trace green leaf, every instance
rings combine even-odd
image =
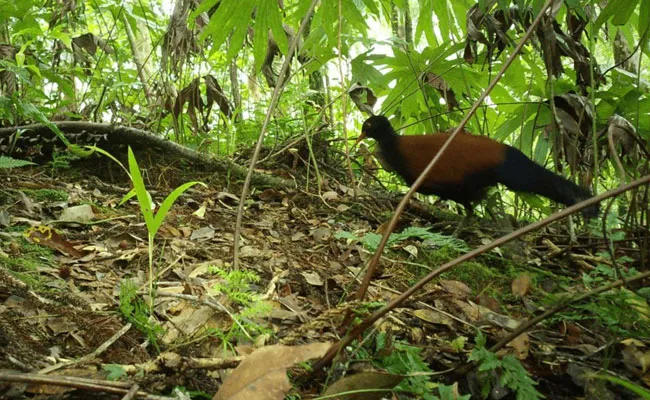
[[[153,237],[157,231],[154,225],[154,219],[152,210],[151,197],[147,191],[135,156],[130,146],[128,148],[128,161],[131,178],[137,197],[138,201],[140,205],[141,213],[145,221],[149,235]]]
[[[594,24],[595,31],[597,30],[607,21],[611,19],[614,25],[623,25],[627,22],[639,1],[637,0],[610,0],[597,18]]]
[[[211,35],[212,35],[213,45],[213,51],[219,50],[229,36],[232,34],[227,55],[227,62],[241,50],[244,39],[248,31],[251,15],[253,10],[256,5],[255,1],[226,0],[222,0],[220,5],[212,16],[201,36],[202,40]]]
[[[258,6],[256,16],[254,32],[253,45],[256,71],[260,71],[264,61],[268,46],[268,35],[269,29],[273,32],[273,36],[281,52],[286,55],[288,51],[288,41],[282,25],[280,10],[277,2],[268,0],[258,0]]]
[[[17,159],[15,159],[11,157],[4,156],[0,156],[0,169],[4,169],[17,168],[29,165],[37,165],[34,163],[29,161]]]
[[[352,75],[351,82],[360,82],[365,85],[367,85],[375,90],[379,88],[387,88],[389,83],[385,79],[385,75],[371,64],[366,63],[367,57],[367,53],[363,53],[351,60],[351,67]]]
[[[94,146],[85,146],[86,149],[92,153],[93,152],[97,152],[107,157],[119,165],[126,173],[129,177],[130,179],[130,174],[127,168],[116,158],[110,153],[103,149],[99,147],[92,145]]]
[[[370,14],[376,16],[378,20],[379,19],[381,15],[380,11],[376,4],[374,0],[363,0],[363,2],[366,7],[370,12]]]
[[[454,40],[454,35],[451,29],[454,24],[450,21],[453,21],[453,17],[450,17],[453,12],[451,7],[448,1],[433,0],[432,8],[433,7],[432,13],[438,18],[438,28],[442,36],[442,41]],[[427,34],[427,38],[433,47],[437,42],[433,23],[433,15],[427,14],[427,19],[431,19],[431,29]]]
[[[67,33],[62,31],[59,29],[55,29],[50,32],[50,35],[52,38],[60,40],[66,47],[66,48],[71,49],[72,47],[72,40],[71,36]]]
[[[166,215],[176,200],[186,191],[193,186],[197,184],[207,187],[203,182],[195,181],[191,181],[193,182],[188,182],[178,187],[171,193],[166,197],[160,206],[158,211],[153,221],[153,225],[156,232],[161,225]]]
[[[639,0],[617,0],[620,6],[620,7],[615,13],[611,21],[614,25],[618,26],[625,25],[634,11],[637,5]]]
[[[650,400],[650,391],[636,384],[625,379],[610,375],[606,374],[600,374],[593,376],[597,379],[606,380],[624,387],[642,398],[646,400]]]
[[[273,1],[263,0],[260,2],[266,5],[265,18],[268,23],[268,28],[270,28],[273,33],[274,38],[280,50],[283,54],[287,54],[289,46],[288,39],[283,27],[281,11],[277,1]]]
[[[194,21],[201,13],[206,12],[209,10],[221,0],[203,0],[199,5],[190,15],[188,19],[190,21]]]
[[[117,364],[107,364],[102,367],[102,368],[109,373],[107,377],[108,380],[112,381],[116,381],[123,377],[127,375],[126,371],[121,365]]]
[[[420,16],[417,21],[414,34],[414,40],[416,44],[419,44],[421,36],[424,34],[430,46],[437,44],[433,28],[433,19],[432,15],[434,14],[432,0],[423,0],[419,2],[419,14]]]
[[[640,49],[646,53],[646,55],[648,54],[647,45],[650,38],[650,0],[641,0],[641,4],[639,14],[638,29],[638,33],[641,38]]]

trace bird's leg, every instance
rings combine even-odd
[[[463,205],[465,209],[465,214],[464,216],[459,223],[452,236],[456,238],[459,238],[460,233],[461,233],[467,224],[470,219],[474,216],[473,208],[471,204],[469,203],[465,203],[467,204],[463,204]]]

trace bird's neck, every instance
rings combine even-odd
[[[387,163],[391,170],[398,173],[407,183],[411,183],[411,177],[409,172],[406,167],[406,160],[403,154],[400,150],[399,142],[400,140],[400,136],[393,132],[392,135],[387,135],[381,138],[378,142],[381,151],[381,155],[384,162]]]

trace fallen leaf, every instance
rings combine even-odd
[[[83,254],[75,248],[74,248],[70,242],[66,240],[60,232],[50,227],[41,225],[37,227],[27,229],[24,234],[24,237],[33,243],[45,246],[59,251],[73,257],[80,258]]]
[[[407,245],[403,247],[403,251],[404,250],[408,253],[415,258],[417,258],[418,254],[418,250],[416,246],[412,245]]]
[[[201,206],[201,207],[192,213],[192,215],[193,215],[200,219],[204,219],[207,211],[207,207],[204,205]]]
[[[262,201],[266,202],[270,202],[281,201],[283,198],[283,194],[275,189],[268,188],[258,194],[258,198]]]
[[[520,360],[524,360],[528,357],[530,346],[530,341],[529,337],[526,333],[522,333],[522,334],[518,336],[509,343],[507,347],[512,347],[515,351],[515,356]]]
[[[292,235],[291,240],[295,242],[303,239],[307,236],[301,232],[297,232]]]
[[[321,227],[312,231],[311,234],[315,241],[319,242],[323,242],[327,241],[331,238],[332,234],[330,229],[325,227]]]
[[[416,317],[426,322],[433,324],[437,324],[441,325],[452,326],[453,322],[451,318],[441,313],[434,310],[424,309],[413,310],[412,314]]]
[[[318,342],[299,346],[272,345],[258,349],[244,359],[234,371],[228,376],[213,400],[282,400],[291,387],[287,374],[287,369],[297,363],[316,358],[322,357],[330,347],[329,343]]]
[[[442,279],[438,282],[443,288],[444,290],[458,298],[462,299],[466,299],[471,293],[471,289],[469,286],[462,282],[454,280],[446,280]]]
[[[263,254],[262,250],[255,248],[251,246],[243,246],[240,251],[240,256],[243,258],[248,258],[261,257]]]
[[[530,290],[532,283],[530,276],[526,274],[522,274],[512,281],[511,287],[512,293],[516,296],[520,297],[524,297]]]
[[[300,274],[304,277],[308,284],[315,286],[323,286],[323,281],[319,274],[315,272],[303,272]]]
[[[212,239],[215,235],[215,231],[212,227],[206,226],[207,227],[202,227],[197,229],[193,231],[190,237],[190,241],[191,240],[203,241]]]
[[[322,198],[326,201],[338,200],[339,196],[335,191],[328,191],[322,194]]]
[[[87,204],[75,206],[64,209],[61,214],[59,218],[60,221],[73,222],[84,223],[94,220],[95,216],[91,206]]]
[[[342,394],[338,396],[334,396],[338,394],[353,391],[360,391],[366,389],[391,389],[401,382],[404,378],[404,376],[376,371],[367,371],[343,377],[328,387],[323,396],[332,396],[338,400],[378,400],[384,398],[389,398],[388,394],[389,390],[363,393]]]

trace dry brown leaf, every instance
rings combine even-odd
[[[486,307],[481,306],[471,301],[464,301],[453,299],[452,302],[462,310],[466,317],[471,321],[475,321],[484,320],[490,322],[492,325],[513,330],[517,328],[519,324],[519,322],[505,315],[496,313]]]
[[[512,281],[511,287],[512,293],[516,296],[520,297],[524,297],[530,290],[532,283],[530,276],[526,274],[522,274]]]
[[[331,238],[332,234],[330,229],[326,227],[320,227],[315,229],[310,233],[316,242],[325,242],[329,240]]]
[[[267,202],[273,202],[280,201],[283,199],[283,195],[281,192],[271,188],[268,188],[258,194],[258,198],[262,201]]]
[[[630,344],[623,349],[622,352],[624,365],[630,370],[640,375],[644,374],[648,371],[650,364],[650,351],[644,349],[639,347],[635,344]]]
[[[439,312],[433,310],[425,309],[421,309],[415,310],[412,313],[414,316],[426,322],[433,324],[437,324],[449,326],[452,326],[453,322],[451,318]]]
[[[439,283],[443,288],[447,292],[451,294],[455,297],[461,299],[466,299],[471,293],[471,289],[469,286],[462,282],[454,280],[446,280],[440,279]]]
[[[367,389],[390,389],[400,383],[404,378],[403,376],[376,371],[369,371],[347,376],[340,379],[328,387],[323,396],[330,396],[351,391],[355,391]],[[340,400],[378,400],[383,398],[387,398],[388,390],[385,392],[381,391],[364,393],[358,393],[336,396],[335,399]]]
[[[326,201],[333,201],[338,199],[339,197],[339,195],[334,191],[327,191],[322,194],[322,198]]]
[[[316,358],[322,357],[330,347],[329,343],[318,342],[299,346],[274,345],[260,348],[244,359],[228,378],[224,382],[219,391],[212,400],[282,400],[291,386],[287,376],[287,369],[297,363]]]
[[[84,255],[73,246],[59,231],[50,227],[41,225],[37,227],[26,230],[24,236],[26,239],[33,243],[45,246],[59,251],[67,255],[78,258],[82,257]]]
[[[313,272],[302,272],[301,274],[305,279],[307,283],[313,286],[323,286],[324,284],[323,280],[322,279],[318,273],[311,271]]]
[[[522,333],[522,334],[518,336],[507,345],[515,350],[515,355],[519,360],[523,360],[527,359],[529,353],[530,347],[530,341],[529,337],[526,333]]]

